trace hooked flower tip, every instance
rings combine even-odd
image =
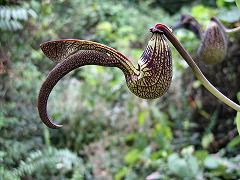
[[[159,33],[163,33],[163,31],[154,27],[155,28],[150,28],[149,31],[153,33],[158,32]]]
[[[167,29],[172,32],[172,29],[165,25],[161,24],[156,24],[155,27],[157,29],[163,32],[165,31],[162,31]]]

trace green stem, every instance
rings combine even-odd
[[[238,27],[231,29],[226,28],[217,18],[217,17],[214,16],[210,19],[213,21],[217,23],[218,25],[224,32],[229,33],[233,33],[240,32],[240,27]]]
[[[204,86],[207,89],[220,100],[235,110],[240,112],[240,106],[228,98],[220,92],[208,81],[199,68],[191,57],[185,49],[167,26],[160,24],[158,24],[154,27],[157,29],[161,30],[177,50],[180,54],[185,60],[192,69],[194,73],[199,80]]]

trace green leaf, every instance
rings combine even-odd
[[[236,4],[240,11],[240,0],[236,0]]]
[[[126,155],[124,159],[126,163],[130,164],[134,165],[132,164],[135,164],[135,162],[137,162],[142,154],[142,152],[137,149],[134,149],[132,150]]]
[[[240,136],[237,136],[231,140],[228,144],[227,146],[231,148],[234,147],[240,143]]]
[[[44,128],[44,136],[45,142],[48,148],[52,147],[51,146],[50,135],[49,130],[45,125]]]
[[[202,162],[204,161],[209,154],[208,151],[204,150],[199,150],[195,152],[194,156]]]
[[[156,141],[158,145],[158,147],[162,149],[162,147],[163,149],[165,144],[164,141],[164,136],[162,132],[158,132],[156,136]]]
[[[188,167],[189,169],[188,173],[188,177],[196,177],[197,173],[198,175],[199,168],[198,163],[196,158],[190,154],[186,157]]]
[[[7,152],[1,151],[0,152],[0,158],[5,157],[7,154]]]
[[[194,151],[194,146],[192,145],[190,145],[182,149],[181,154],[183,155],[187,154],[188,155],[193,153]]]
[[[16,20],[18,19],[18,15],[16,10],[14,9],[12,9],[12,17],[15,21]]]
[[[237,98],[240,103],[240,92],[237,93]]]
[[[184,158],[180,158],[177,153],[173,153],[168,159],[168,166],[170,170],[171,171],[176,175],[182,178],[190,177],[191,178],[195,177],[198,174],[199,168],[198,164],[197,159],[190,154],[185,155]]]
[[[220,11],[219,16],[220,20],[231,23],[233,23],[239,20],[240,18],[240,13],[239,9],[235,6],[231,6],[230,9],[230,10],[225,8]]]
[[[233,0],[224,0],[225,2],[229,2],[230,3],[235,1]]]
[[[201,82],[199,80],[195,80],[193,83],[193,88],[196,89],[200,87],[201,86]]]
[[[5,11],[5,18],[6,20],[10,20],[11,16],[11,10],[8,8],[6,8]]]
[[[237,124],[237,129],[240,136],[240,112],[237,112],[236,122]]]
[[[206,17],[214,15],[215,12],[211,9],[206,7],[207,6],[201,5],[196,5],[198,6],[194,6],[192,9],[192,14],[195,18],[200,19],[206,19]]]
[[[30,9],[29,8],[28,13],[34,18],[38,17],[37,16],[36,12],[34,10]]]
[[[152,152],[150,156],[152,160],[156,160],[162,157],[167,157],[168,155],[167,151],[163,150],[158,151],[153,153]]]
[[[216,169],[220,166],[219,165],[217,158],[211,155],[207,157],[204,162],[204,166],[209,169]]]
[[[138,114],[138,122],[141,127],[144,123],[145,117],[148,115],[149,111],[147,110],[143,112],[141,110]]]
[[[137,135],[135,134],[137,133],[132,133],[128,135],[125,137],[125,142],[127,143],[133,141]]]
[[[212,133],[208,133],[210,134],[207,134],[203,136],[201,144],[202,144],[203,148],[205,148],[206,149],[211,143],[214,139],[214,137]]]
[[[114,178],[115,180],[119,180],[123,179],[124,176],[128,173],[130,169],[128,167],[124,167],[119,171],[118,171]]]
[[[140,126],[142,126],[144,122],[145,116],[146,115],[142,112],[139,112],[138,115],[138,122]]]
[[[216,1],[217,7],[222,8],[224,5],[224,0],[218,0]]]

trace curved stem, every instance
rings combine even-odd
[[[198,29],[199,34],[200,38],[201,39],[203,35],[204,31],[202,26],[197,19],[192,16],[188,14],[184,14],[183,13],[182,18],[181,20],[183,24],[188,23],[190,23],[192,20],[194,22],[196,29]]]
[[[180,22],[180,23],[174,25],[172,28],[173,31],[180,28],[183,28],[193,32],[198,38],[199,39],[201,40],[202,38],[202,32],[199,31],[199,30],[194,24],[190,23],[184,23]]]
[[[217,18],[217,17],[214,16],[210,19],[213,21],[217,23],[218,25],[224,32],[229,33],[233,33],[240,32],[240,27],[238,27],[231,29],[226,28]]]
[[[164,32],[165,35],[173,45],[178,51],[192,69],[194,73],[199,80],[204,86],[207,89],[220,100],[229,106],[237,111],[240,111],[240,106],[228,98],[220,92],[208,81],[199,68],[191,57],[185,49],[178,40],[169,29],[167,26],[160,24],[158,24],[154,27]]]

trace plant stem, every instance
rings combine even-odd
[[[233,33],[240,32],[240,27],[238,27],[231,29],[226,28],[217,18],[217,17],[214,16],[210,19],[213,21],[217,23],[218,25],[224,32],[229,33]]]
[[[180,54],[185,60],[192,69],[194,73],[199,80],[204,86],[207,89],[220,100],[235,110],[240,112],[240,106],[228,98],[220,92],[208,81],[199,68],[191,57],[185,49],[167,26],[161,24],[157,24],[155,27],[155,28],[160,30],[163,31],[163,32],[168,39],[170,41]]]
[[[198,29],[200,38],[201,40],[204,32],[204,31],[202,26],[197,19],[192,16],[188,14],[184,14],[183,13],[182,18],[181,20],[183,24],[186,23],[190,23],[192,20],[193,22],[194,23],[196,28]]]

